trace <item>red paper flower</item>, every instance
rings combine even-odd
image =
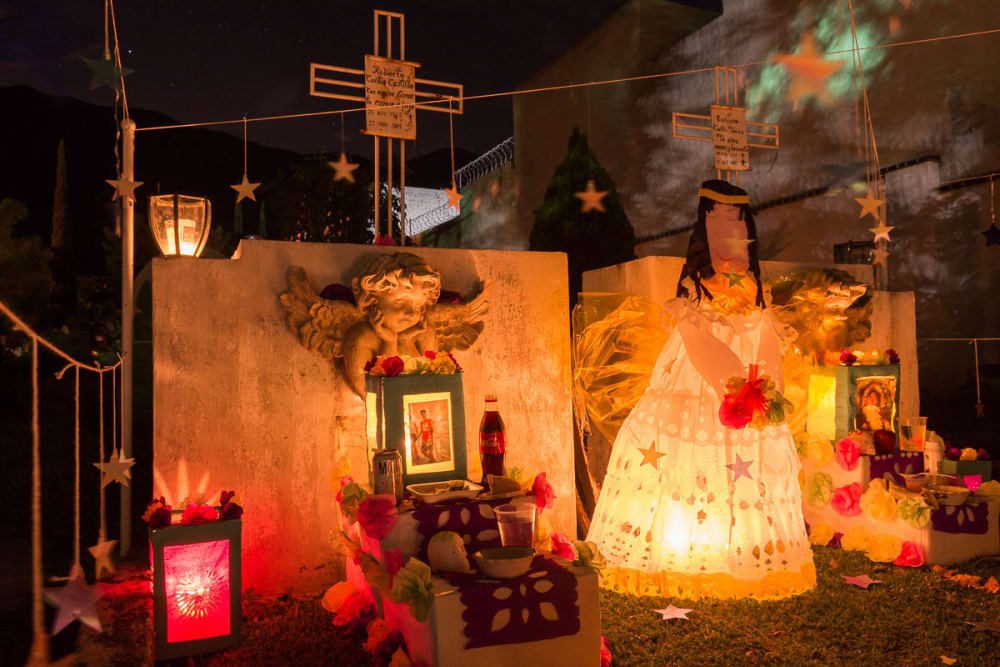
[[[849,350],[845,349],[841,351],[840,359],[840,363],[850,366],[857,362],[857,357]]]
[[[423,354],[423,356],[429,359],[433,360],[436,358],[437,354],[435,351],[429,350],[425,350]]]
[[[556,497],[552,485],[546,481],[546,473],[543,472],[538,474],[535,478],[532,485],[532,493],[534,494],[539,516],[544,509],[552,507]]]
[[[146,511],[142,517],[148,524],[150,530],[157,530],[169,526],[172,520],[171,506],[165,504],[165,499],[162,495],[159,499],[156,499],[147,505]]]
[[[384,566],[387,572],[393,577],[405,564],[408,559],[398,548],[386,550],[383,555],[384,561]]]
[[[836,460],[843,470],[849,471],[854,470],[857,465],[860,454],[860,446],[857,441],[849,437],[845,437],[836,443]]]
[[[235,491],[228,491],[222,490],[220,497],[220,506],[223,507],[235,497]]]
[[[454,357],[451,352],[446,352],[445,354],[449,357],[454,364],[455,366],[455,372],[461,372],[462,368]]]
[[[990,455],[988,451],[983,448],[979,448],[977,451],[977,460],[983,461],[986,460],[990,460]]]
[[[911,541],[903,541],[902,548],[900,555],[892,562],[896,565],[910,567],[919,567],[923,565],[925,561],[919,546],[915,543]]]
[[[900,364],[900,359],[897,352],[893,348],[888,348],[885,353],[888,360],[890,364]]]
[[[220,514],[220,518],[224,520],[232,520],[241,518],[244,510],[241,505],[234,501],[235,491],[223,491],[220,498],[220,503],[221,507]]]
[[[199,505],[192,503],[187,506],[182,515],[181,524],[196,525],[212,522],[219,518],[219,514],[213,507],[206,505]]]
[[[612,663],[612,655],[606,639],[602,634],[601,641],[601,650],[600,654],[601,660],[601,667],[611,667]]]
[[[358,508],[358,521],[367,536],[373,539],[382,540],[388,535],[397,522],[397,514],[395,496],[391,494],[366,495],[360,502]]]
[[[947,449],[945,456],[948,460],[959,461],[961,454],[961,450],[954,447],[952,447]]]
[[[340,489],[337,493],[335,498],[338,503],[342,503],[342,494],[344,487],[348,484],[353,483],[353,478],[349,475],[343,475],[340,480]]]
[[[757,377],[758,368],[757,364],[750,364],[747,381],[737,390],[727,392],[720,406],[719,415],[720,422],[729,428],[736,429],[743,429],[753,420],[755,413],[759,412],[763,413],[767,411],[769,402],[763,393],[765,381]]]
[[[387,235],[377,235],[373,245],[388,246],[393,246],[397,245],[395,240],[391,236]]]
[[[381,363],[382,369],[386,376],[393,377],[398,375],[404,370],[404,362],[399,356],[392,356],[383,359]]]
[[[556,556],[572,561],[576,559],[576,555],[571,544],[561,535],[557,533],[553,533],[550,538],[551,542],[551,553]]]
[[[854,516],[859,515],[862,511],[860,504],[860,500],[862,495],[862,490],[860,484],[856,482],[836,489],[831,498],[830,503],[837,512],[842,516]]]

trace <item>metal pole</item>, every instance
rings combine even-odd
[[[377,242],[380,229],[380,217],[379,213],[381,204],[380,199],[380,175],[379,146],[379,137],[373,134],[374,142],[374,216],[375,238]],[[390,235],[391,233],[391,222],[390,224]]]
[[[134,196],[121,197],[122,215],[122,360],[121,419],[122,457],[128,458],[132,457],[132,400],[133,378],[133,328],[134,224],[134,214],[135,200]],[[120,552],[123,556],[130,551],[131,533],[131,486],[122,483],[121,489],[120,524]],[[122,178],[134,181],[134,145],[135,123],[129,117],[121,121],[123,142]]]
[[[407,226],[406,219],[405,190],[405,140],[400,139],[400,177],[401,199],[401,247],[406,245]]]

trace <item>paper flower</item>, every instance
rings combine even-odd
[[[925,563],[924,558],[919,546],[915,543],[911,541],[903,541],[900,554],[893,562],[896,566],[915,567],[919,567]]]
[[[894,535],[886,534],[880,534],[873,537],[868,541],[866,553],[870,560],[877,562],[891,562],[901,555],[902,547],[902,540]]]
[[[213,507],[206,505],[201,505],[192,503],[187,505],[182,515],[181,523],[189,525],[198,525],[216,521],[219,517],[218,511]]]
[[[556,496],[552,486],[546,479],[546,473],[542,472],[535,476],[531,491],[534,496],[537,507],[537,513],[540,515],[544,509],[553,507]]]
[[[978,458],[978,451],[973,448],[962,448],[960,455],[959,460],[964,461],[976,461]]]
[[[806,457],[817,467],[822,467],[828,464],[834,457],[834,449],[828,439],[810,436],[805,446]]]
[[[857,356],[853,354],[850,350],[845,349],[841,351],[840,359],[840,363],[848,366],[852,365],[858,361]]]
[[[404,362],[400,357],[396,356],[385,357],[381,362],[381,368],[385,375],[391,377],[399,375],[404,370]]]
[[[870,533],[864,528],[860,526],[853,526],[841,537],[841,547],[846,550],[867,551],[868,542],[871,538]]]
[[[396,498],[391,494],[366,495],[358,504],[357,520],[367,536],[373,539],[381,540],[388,536],[397,521]]]
[[[862,511],[871,518],[882,521],[889,521],[897,517],[896,500],[888,490],[884,479],[878,478],[871,480],[868,488],[861,497],[860,503]]]
[[[885,351],[885,355],[887,359],[889,364],[900,364],[900,359],[897,352],[894,349],[890,348]]]
[[[222,491],[220,498],[220,519],[227,520],[240,519],[243,514],[243,508],[235,497],[235,491]]]
[[[586,567],[597,570],[605,566],[605,560],[603,556],[595,543],[579,540],[573,540],[573,546],[577,556],[573,563],[573,565]]]
[[[381,618],[376,618],[368,624],[366,630],[367,634],[367,638],[364,645],[365,650],[370,653],[374,653],[381,642],[386,639],[393,629]]]
[[[565,559],[571,561],[575,560],[576,556],[571,544],[561,535],[557,533],[553,533],[551,536],[551,553],[554,555]]]
[[[825,546],[833,539],[835,532],[832,526],[824,522],[820,522],[810,527],[809,539],[810,543],[817,546]]]
[[[838,464],[843,470],[850,471],[854,470],[857,466],[860,454],[860,443],[849,437],[845,437],[838,441],[835,447],[836,451],[835,457]]]
[[[915,528],[923,528],[929,524],[931,512],[931,507],[921,498],[914,498],[908,497],[900,500],[897,504],[897,510],[900,517],[909,525]]]
[[[393,548],[383,552],[383,556],[384,566],[387,572],[393,577],[403,566],[405,564],[406,558],[398,548]]]
[[[360,502],[368,493],[356,483],[351,481],[344,484],[339,494],[341,507],[342,511],[351,523],[357,519],[357,511]]]
[[[437,355],[430,365],[431,371],[436,374],[454,374],[457,370],[457,366],[449,355]]]
[[[403,568],[398,571],[394,578],[390,594],[391,599],[396,602],[408,604],[412,614],[418,622],[424,622],[428,616],[432,600],[431,570],[429,566],[417,559],[411,557]]]
[[[357,592],[357,590],[353,583],[346,581],[341,581],[329,588],[324,594],[321,600],[321,606],[326,610],[332,613],[336,613],[340,608],[348,597]]]
[[[720,406],[719,413],[720,422],[725,426],[731,429],[741,429],[746,427],[759,416],[764,416],[768,411],[770,403],[765,394],[769,380],[766,376],[758,376],[758,368],[757,364],[750,364],[747,378],[737,376],[731,377],[726,384],[726,393]]]
[[[612,663],[612,654],[606,638],[602,634],[601,641],[601,667],[611,667]]]
[[[818,508],[825,507],[830,501],[834,490],[832,478],[827,473],[819,472],[811,475],[807,476],[803,493],[805,500],[812,506]]]
[[[343,502],[343,498],[342,496],[344,488],[349,484],[353,483],[353,478],[349,475],[344,475],[340,477],[339,488],[336,494],[336,500],[339,504]]]
[[[977,451],[977,459],[982,461],[983,460],[990,460],[990,455],[988,451],[983,448],[979,448]]]
[[[945,457],[950,460],[956,461],[960,459],[962,452],[963,451],[957,448],[951,447],[946,449]]]
[[[430,358],[423,356],[408,356],[403,359],[403,366],[402,373],[407,375],[418,374],[424,374],[432,372],[432,362]]]
[[[141,518],[148,524],[150,530],[158,530],[170,525],[172,520],[171,506],[165,504],[165,498],[162,496],[147,505],[147,509]]]
[[[355,591],[344,600],[336,612],[333,621],[334,626],[345,626],[355,619],[371,602],[367,595],[360,591]]]
[[[862,510],[860,503],[862,493],[860,484],[855,482],[836,489],[831,499],[831,504],[834,510],[842,516],[855,516],[861,514]]]

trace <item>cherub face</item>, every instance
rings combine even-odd
[[[414,286],[411,280],[401,278],[395,286],[380,292],[377,296],[378,310],[381,315],[381,325],[394,332],[400,333],[418,324],[423,317],[428,304],[427,291],[418,286]]]

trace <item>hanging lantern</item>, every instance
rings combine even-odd
[[[151,558],[153,573],[153,589],[156,656],[159,660],[188,656],[223,649],[236,645],[240,639],[241,615],[241,520],[235,519],[196,525],[175,524],[150,532]]]
[[[157,243],[162,254],[166,257],[199,257],[208,239],[211,220],[211,205],[209,199],[176,194],[150,196],[148,218],[152,234]]]

